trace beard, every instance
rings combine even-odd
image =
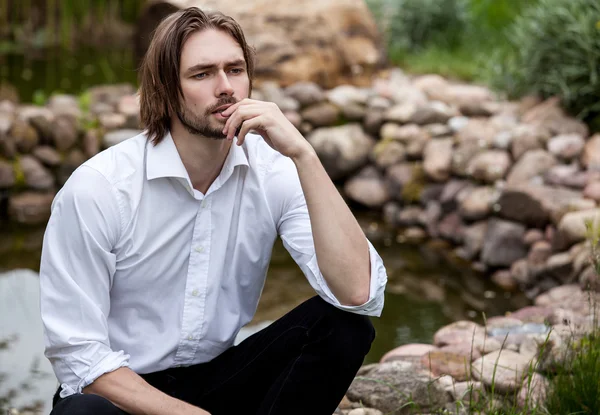
[[[238,101],[232,97],[220,98],[219,101],[205,110],[203,115],[197,115],[192,112],[186,107],[182,105],[183,109],[177,113],[178,118],[188,133],[195,135],[217,140],[221,140],[226,138],[222,131],[223,131],[224,124],[217,126],[211,123],[211,116],[218,107],[229,104],[234,104]]]

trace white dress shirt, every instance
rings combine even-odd
[[[209,361],[231,346],[240,328],[252,320],[263,288],[274,242],[278,235],[319,296],[338,308],[360,314],[379,316],[382,310],[387,276],[382,260],[370,243],[371,279],[369,300],[361,306],[343,306],[333,295],[318,268],[307,208],[296,168],[292,161],[272,149],[258,135],[248,135],[242,146],[232,145],[221,172],[205,195],[194,189],[170,133],[156,147],[148,142],[145,134],[140,134],[100,153],[79,167],[56,196],[44,239],[40,271],[41,311],[45,337],[45,352],[62,387],[61,398],[77,393],[103,374],[125,366],[140,374]]]

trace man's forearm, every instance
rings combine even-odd
[[[89,393],[99,395],[107,399],[119,408],[132,415],[210,415],[209,413],[199,408],[172,397],[155,388],[149,384],[141,377],[128,368],[124,367],[98,377],[94,382],[83,389],[83,393]]]
[[[315,152],[311,149],[292,159],[297,169],[306,201],[311,223],[312,231],[319,267],[331,290],[341,303],[347,305],[360,305],[367,301],[369,296],[370,274],[370,264],[368,246],[365,235],[350,210],[332,182],[322,165]]]

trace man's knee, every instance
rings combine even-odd
[[[108,400],[98,395],[90,394],[75,394],[64,399],[57,403],[50,415],[123,415],[127,413],[120,409]]]

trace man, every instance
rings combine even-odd
[[[52,415],[72,414],[332,414],[348,387],[370,347],[375,332],[366,315],[380,315],[387,276],[380,258],[365,236],[319,162],[314,150],[274,104],[249,99],[255,59],[238,24],[231,18],[190,8],[167,17],[158,27],[140,72],[141,117],[147,131],[93,157],[76,170],[56,197],[44,239],[40,276],[42,317],[45,329],[46,353],[61,384],[54,398]],[[318,294],[237,346],[232,346],[238,330],[252,319],[259,299],[277,234]]]

